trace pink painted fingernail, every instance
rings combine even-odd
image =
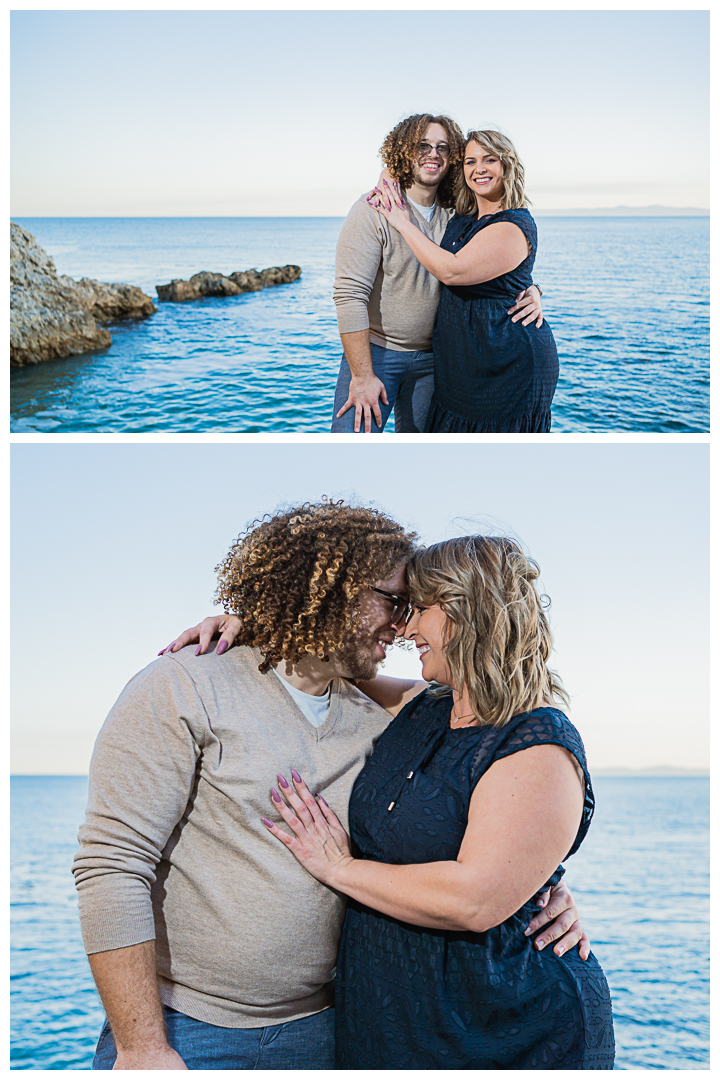
[[[297,783],[302,783],[302,779],[295,769],[291,769],[291,773],[294,781]]]
[[[227,640],[221,640],[218,645],[216,650],[217,655],[221,655],[226,651],[229,646]]]
[[[282,803],[282,799],[277,790],[273,787],[271,787],[271,796],[274,802],[278,803],[278,804]]]
[[[269,829],[273,829],[274,827],[274,823],[273,823],[264,817],[260,817],[264,825]]]
[[[327,806],[328,805],[320,793],[315,793],[315,798],[325,805]]]
[[[201,646],[198,646],[195,652],[196,657],[197,656],[200,655],[201,651]]]
[[[289,788],[289,784],[282,774],[277,774],[278,779],[280,784],[283,788]]]

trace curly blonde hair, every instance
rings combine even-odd
[[[435,123],[445,128],[450,149],[450,168],[438,187],[437,194],[438,205],[451,208],[455,202],[455,193],[458,174],[462,177],[461,165],[464,149],[464,139],[462,131],[455,121],[445,115],[415,114],[398,123],[386,137],[380,149],[381,160],[402,189],[407,190],[414,182],[413,168],[418,158],[420,145],[430,124]]]
[[[500,132],[489,130],[474,130],[468,132],[463,150],[463,161],[467,145],[474,140],[487,152],[497,157],[502,164],[504,192],[501,204],[501,210],[525,208],[531,204],[525,195],[524,185],[525,181],[524,167],[511,140]],[[467,184],[461,167],[456,178],[455,198],[455,208],[459,216],[477,215],[477,204],[475,193]]]
[[[539,575],[539,567],[514,540],[502,537],[466,536],[418,549],[406,566],[412,602],[427,606],[439,604],[447,616],[444,656],[455,689],[467,688],[473,710],[479,723],[501,727],[519,713],[538,707],[544,701],[560,700],[566,705],[570,702],[559,678],[547,666],[552,647],[552,636],[541,598],[534,583]],[[451,693],[450,687],[436,687],[435,694]]]
[[[295,663],[307,654],[328,660],[330,654],[343,647],[359,625],[361,592],[392,576],[400,564],[406,561],[414,549],[416,537],[377,509],[350,506],[341,500],[324,499],[318,503],[306,503],[254,521],[240,536],[218,567],[217,603],[243,620],[236,644],[260,648],[264,658],[259,669],[263,673],[283,659]]]

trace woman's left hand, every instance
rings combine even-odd
[[[278,782],[286,803],[275,788],[271,789],[272,802],[275,808],[295,834],[290,835],[266,818],[262,819],[267,828],[291,851],[302,865],[316,878],[331,887],[336,870],[352,861],[349,838],[338,818],[320,795],[313,796],[298,773],[293,768],[292,773],[294,787],[279,773]]]
[[[375,188],[367,200],[373,208],[389,221],[400,233],[406,225],[413,223],[408,205],[396,181],[383,180],[381,187]]]
[[[557,941],[553,950],[557,955],[562,955],[579,942],[579,955],[582,960],[587,960],[590,953],[590,941],[581,924],[579,913],[570,889],[562,881],[539,897],[536,901],[543,908],[530,922],[525,932],[527,936],[550,923],[546,930],[535,939],[534,946],[540,950],[553,941]]]

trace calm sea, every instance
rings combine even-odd
[[[114,342],[108,351],[13,370],[11,384],[11,430],[15,432],[327,432],[340,354],[332,291],[335,242],[342,218],[105,218],[17,219],[54,258],[59,273],[138,285],[155,299],[155,286],[203,270],[224,272],[289,263],[300,264],[304,272],[297,283],[231,298],[212,298],[185,304],[163,303],[151,319],[110,327]],[[705,218],[542,218],[538,220],[540,248],[534,276],[543,289],[546,314],[557,341],[562,370],[553,408],[554,432],[705,432],[709,423],[709,220]]]
[[[614,1003],[618,1069],[709,1069],[708,870],[708,819],[709,783],[707,779],[598,778],[595,782],[598,807],[592,829],[581,851],[569,862],[568,879],[579,900],[595,952],[606,972]],[[86,798],[87,780],[83,777],[12,777],[12,1068],[17,1069],[88,1069],[103,1018],[82,947],[70,866]]]

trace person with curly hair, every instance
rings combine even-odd
[[[511,141],[498,131],[474,130],[468,133],[461,170],[456,181],[456,214],[439,241],[420,228],[398,181],[384,183],[368,199],[380,217],[393,227],[441,289],[433,337],[434,392],[425,423],[425,432],[460,433],[548,433],[551,426],[551,406],[558,378],[558,354],[550,327],[542,320],[518,322],[508,318],[508,304],[520,289],[529,287],[537,251],[537,230],[525,194],[524,168]]]
[[[433,392],[434,376],[432,333],[442,283],[419,263],[403,238],[371,209],[364,194],[351,208],[338,239],[334,293],[340,335],[344,351],[337,380],[332,427],[332,432],[381,432],[394,409],[396,432],[423,432]],[[465,141],[461,129],[449,116],[426,113],[411,115],[398,123],[384,140],[380,152],[385,167],[405,196],[413,224],[433,245],[440,242],[454,213],[455,189],[460,172]],[[510,303],[510,317],[528,322],[542,319],[539,290],[529,282]]]
[[[241,646],[225,657],[197,655],[192,648],[162,656],[128,683],[98,736],[90,770],[89,801],[74,865],[84,943],[107,1016],[93,1064],[94,1069],[273,1068],[333,1068],[332,978],[344,906],[341,898],[281,862],[259,817],[282,755],[346,807],[354,780],[389,716],[352,684],[354,678],[371,679],[402,622],[407,598],[404,567],[416,538],[379,510],[326,501],[294,507],[254,523],[235,543],[219,567],[218,598],[242,616]]]

